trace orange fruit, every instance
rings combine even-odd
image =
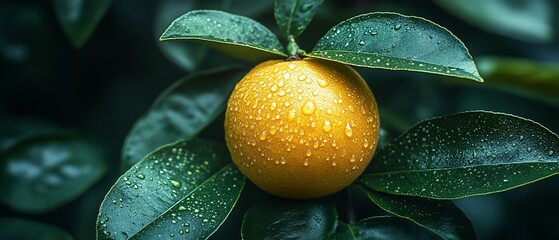
[[[371,160],[377,144],[379,129],[378,109],[373,94],[361,76],[349,66],[339,63],[309,58],[294,61],[272,60],[257,65],[237,84],[228,102],[225,121],[226,142],[235,164],[254,184],[268,192],[278,196],[295,199],[314,198],[332,194],[346,187],[360,175]]]

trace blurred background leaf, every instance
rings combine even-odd
[[[223,67],[221,68],[198,72],[181,79],[162,93],[156,100],[153,105],[144,116],[139,119],[132,128],[124,143],[122,157],[122,167],[125,171],[138,162],[149,153],[162,146],[183,139],[188,139],[194,137],[215,119],[225,108],[227,97],[232,91],[235,85],[246,71],[238,67]]]
[[[55,226],[50,225],[37,222],[14,218],[0,218],[0,239],[11,240],[11,239],[24,240],[71,240],[73,239],[71,235],[63,230]]]
[[[534,42],[549,42],[555,38],[557,29],[554,25],[557,9],[552,0],[456,0],[452,1],[442,0],[435,0],[435,2],[452,13],[471,24],[490,32],[504,35],[519,40]]]
[[[112,0],[52,0],[59,21],[65,33],[72,43],[77,48],[81,48],[85,43],[94,31],[98,23],[102,18],[112,2]]]
[[[559,63],[551,63],[539,62],[527,59],[496,57],[483,57],[478,60],[478,68],[486,80],[488,85],[497,87],[504,90],[517,94],[546,102],[550,104],[559,105]]]
[[[43,213],[54,209],[74,199],[85,191],[103,175],[106,167],[102,156],[96,147],[76,136],[62,132],[62,133],[39,135],[20,142],[0,155],[0,182],[11,183],[0,186],[0,200],[12,208],[23,212],[36,213]]]
[[[165,42],[161,42],[157,45],[168,59],[179,67],[186,71],[192,71],[198,68],[202,64],[207,52],[206,46],[192,41],[169,41]],[[175,19],[187,12],[194,9],[196,6],[197,1],[171,0],[162,0],[157,7],[155,15],[154,30],[154,37],[156,41],[159,41],[159,37],[172,22]]]

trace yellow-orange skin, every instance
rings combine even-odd
[[[234,163],[253,183],[268,192],[281,197],[296,199],[314,198],[332,194],[346,187],[358,177],[369,163],[377,144],[379,130],[378,109],[372,93],[360,75],[347,65],[323,60],[306,58],[293,61],[273,60],[262,63],[253,68],[236,86],[228,102],[225,121],[226,141]]]

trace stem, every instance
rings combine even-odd
[[[289,34],[288,39],[287,49],[289,56],[289,58],[300,59],[304,56],[305,52],[305,51],[300,48],[296,42],[294,36],[290,35]]]

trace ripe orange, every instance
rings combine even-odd
[[[360,75],[347,65],[316,59],[306,58],[293,61],[272,60],[257,65],[238,83],[230,98],[227,106],[225,123],[226,141],[234,162],[237,166],[255,185],[275,195],[293,199],[312,198],[332,194],[346,187],[360,175],[370,161],[377,144],[379,130],[378,109],[372,93]]]

